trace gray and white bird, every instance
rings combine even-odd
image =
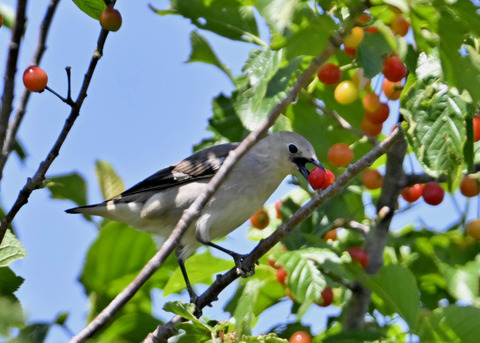
[[[191,288],[185,271],[184,262],[202,243],[231,254],[238,268],[243,256],[216,245],[211,241],[224,237],[249,219],[268,199],[286,177],[298,171],[308,180],[309,172],[305,165],[310,163],[323,169],[310,142],[295,132],[280,131],[272,134],[261,140],[242,157],[230,172],[220,187],[207,204],[196,221],[192,223],[183,236],[176,254],[186,282],[191,298],[195,298],[195,294]],[[206,188],[207,184],[223,163],[230,151],[234,150],[240,143],[228,143],[211,147],[198,152],[183,160],[159,171],[120,194],[102,203],[68,209],[66,213],[79,213],[99,216],[128,224],[140,230],[149,232],[163,239],[168,237],[183,213]]]

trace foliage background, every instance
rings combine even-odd
[[[121,1],[116,6],[122,13],[124,24],[120,31],[111,35],[107,42],[105,53],[95,74],[85,105],[72,133],[49,174],[57,175],[79,170],[86,178],[89,186],[89,203],[101,200],[94,170],[95,161],[101,159],[109,161],[129,186],[158,169],[191,153],[191,146],[211,134],[204,130],[211,113],[211,99],[221,91],[228,94],[233,88],[226,76],[212,67],[201,64],[183,64],[190,52],[189,35],[193,27],[179,17],[173,16],[159,17],[145,6]],[[82,328],[87,308],[82,289],[76,281],[82,266],[85,253],[97,232],[79,217],[68,216],[62,212],[69,205],[62,201],[50,201],[48,191],[37,191],[15,220],[19,237],[28,252],[28,257],[13,264],[12,269],[27,280],[16,294],[30,314],[30,321],[51,321],[61,310],[70,312],[69,326],[76,333]],[[72,65],[74,92],[90,58],[99,29],[97,22],[78,11],[72,2],[64,1],[60,5],[51,31],[63,34],[51,34],[48,41],[49,48],[41,66],[49,73],[49,85],[61,91],[65,84],[64,66]],[[2,185],[2,202],[6,208],[15,198],[19,188],[34,169],[52,143],[67,112],[65,105],[46,93],[32,96],[28,116],[20,136],[30,157],[22,162],[15,158],[9,162]],[[415,210],[397,216],[392,229],[400,228],[405,223],[415,221],[435,230],[443,231],[459,219],[454,202],[448,197],[440,207],[435,208],[418,205]],[[238,75],[252,45],[227,41],[207,32],[202,32],[210,41],[222,59]],[[33,1],[29,5],[29,24],[18,69],[27,65],[36,40],[36,32],[45,4]],[[1,29],[0,41],[4,47],[8,40],[8,31]],[[64,334],[56,327],[51,335],[52,341]],[[466,201],[457,195],[461,213]],[[153,2],[154,7],[166,8],[166,2]],[[266,29],[261,26],[262,34],[266,37]],[[386,125],[386,133],[390,130],[391,122]],[[284,305],[287,309],[291,304],[284,300]],[[284,187],[276,197],[286,192]],[[23,86],[17,81],[17,90]],[[244,233],[237,236],[243,241]],[[218,312],[211,313],[217,319]]]

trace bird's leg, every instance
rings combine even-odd
[[[176,257],[183,276],[186,284],[187,290],[189,294],[191,303],[196,303],[196,301],[198,297],[192,287],[189,280],[185,266],[184,261],[180,256],[181,248],[180,248],[176,250]]]
[[[243,277],[249,277],[254,275],[255,273],[255,266],[253,265],[245,265],[244,260],[247,255],[248,254],[239,254],[233,251],[229,250],[211,242],[205,242],[205,244],[217,249],[229,255],[234,259],[235,265],[237,268],[237,272]]]

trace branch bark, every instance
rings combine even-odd
[[[381,194],[377,204],[377,223],[366,239],[365,248],[369,256],[369,263],[366,269],[366,273],[372,275],[376,274],[383,265],[383,252],[387,243],[390,225],[396,208],[397,201],[401,191],[405,186],[407,182],[407,177],[403,170],[403,162],[407,149],[407,142],[403,136],[402,139],[398,139],[387,154],[387,159],[385,176]],[[364,286],[357,281],[353,286],[351,299],[346,307],[343,323],[343,330],[359,329],[364,327],[365,323],[364,319],[369,307],[371,298],[371,292]]]
[[[31,92],[27,89],[25,87],[20,99],[19,105],[16,111],[13,119],[10,123],[6,132],[6,136],[3,138],[0,137],[0,141],[2,145],[2,149],[0,157],[0,181],[3,177],[3,171],[8,158],[14,148],[18,130],[24,117]],[[32,59],[29,65],[39,65],[46,50],[46,41],[53,17],[60,0],[51,0],[49,4],[45,15],[40,26],[39,36],[36,48]]]
[[[21,41],[22,35],[23,35],[26,21],[26,12],[27,0],[17,0],[17,6],[14,26],[13,26],[11,39],[9,45],[9,49],[6,66],[6,69],[4,77],[4,88],[1,101],[2,105],[0,115],[0,143],[2,146],[5,139],[10,116],[13,108],[13,106],[15,79],[15,75],[17,71],[17,65]]]

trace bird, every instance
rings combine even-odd
[[[320,168],[324,169],[317,157],[312,144],[300,134],[289,131],[277,131],[260,140],[238,160],[219,188],[206,205],[197,219],[186,230],[175,253],[184,278],[192,303],[197,297],[190,284],[185,267],[185,260],[203,244],[216,248],[232,256],[239,272],[245,276],[249,276],[252,266],[242,266],[243,256],[211,242],[224,237],[248,220],[268,199],[286,177],[299,171],[308,181],[309,171],[305,164],[310,163]],[[153,233],[157,244],[166,240],[184,212],[206,188],[209,181],[219,169],[231,151],[237,147],[240,143],[226,143],[213,146],[199,151],[179,162],[162,169],[118,195],[101,203],[77,207],[66,210],[67,213],[75,213],[98,216],[127,224],[139,230]]]

